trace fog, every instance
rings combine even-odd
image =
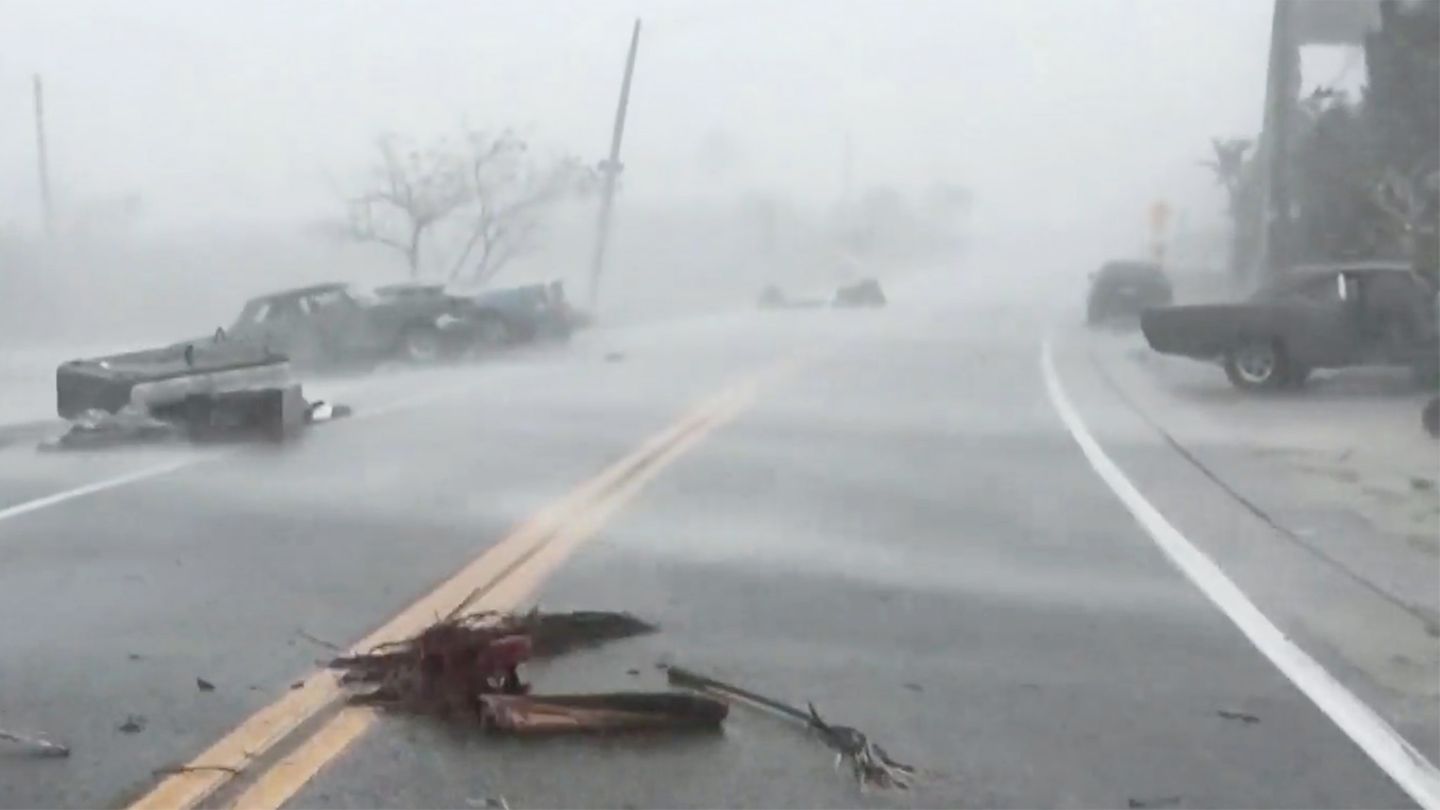
[[[394,132],[423,142],[466,129],[521,132],[537,155],[574,155],[590,165],[605,155],[630,23],[644,19],[605,296],[606,312],[626,318],[747,303],[763,282],[818,289],[861,271],[881,275],[917,263],[953,262],[960,273],[1005,273],[975,258],[1043,243],[1081,275],[1104,255],[1140,252],[1149,203],[1164,198],[1181,212],[1181,227],[1199,235],[1218,225],[1224,204],[1201,160],[1212,136],[1252,135],[1260,126],[1269,5],[1245,0],[981,2],[559,2],[555,0],[205,4],[167,0],[131,4],[9,0],[0,41],[0,209],[0,248],[4,253],[0,337],[84,345],[190,334],[231,318],[247,295],[320,279],[402,280],[406,267],[392,251],[337,239],[336,228],[373,162],[377,135]],[[938,251],[869,249],[857,270],[832,233],[836,210],[876,189],[893,190],[923,210],[926,191],[940,184],[968,190],[970,205]],[[579,290],[593,236],[594,198],[564,202],[548,213],[538,245],[493,282],[561,276]],[[43,76],[56,230],[48,246],[42,239],[31,100],[31,74]],[[757,236],[756,199],[783,211],[769,236]]]

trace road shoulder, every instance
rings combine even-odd
[[[1436,557],[1389,526],[1398,518],[1366,504],[1368,481],[1387,474],[1409,486],[1406,454],[1392,452],[1380,462],[1365,455],[1344,499],[1316,486],[1307,470],[1295,468],[1294,457],[1343,452],[1333,444],[1349,434],[1321,431],[1326,409],[1356,414],[1346,425],[1382,420],[1350,398],[1321,398],[1308,413],[1304,403],[1233,401],[1222,376],[1200,365],[1168,378],[1135,361],[1135,339],[1073,329],[1056,336],[1056,363],[1067,390],[1099,441],[1157,508],[1227,572],[1271,619],[1433,760],[1440,751],[1440,644],[1435,618]],[[1434,490],[1414,489],[1412,511],[1433,515]],[[1390,410],[1403,410],[1404,402],[1386,402]]]

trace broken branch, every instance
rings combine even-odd
[[[821,717],[813,704],[809,704],[807,711],[677,666],[668,666],[667,674],[671,683],[738,699],[790,719],[801,722],[817,733],[827,746],[836,752],[836,767],[843,761],[849,763],[851,771],[863,789],[869,787],[908,789],[915,772],[914,767],[891,758],[883,747],[869,740],[865,734],[852,727],[830,724]]]

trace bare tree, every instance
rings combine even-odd
[[[373,171],[371,190],[351,200],[350,230],[354,239],[388,246],[404,255],[412,279],[421,274],[423,242],[432,229],[466,203],[468,195],[464,164],[443,141],[423,150],[392,136],[384,136],[377,141],[379,160]]]
[[[510,261],[535,247],[545,209],[566,196],[584,192],[593,186],[593,174],[576,160],[568,158],[542,163],[531,158],[526,142],[509,130],[494,138],[475,131],[467,133],[465,167],[466,197],[459,215],[467,225],[465,240],[449,271],[449,279],[483,283],[492,278]]]

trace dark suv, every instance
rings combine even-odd
[[[1146,308],[1172,304],[1173,294],[1171,283],[1157,263],[1143,261],[1116,261],[1107,263],[1097,272],[1090,276],[1091,284],[1087,302],[1086,321],[1092,326],[1117,318],[1136,318]]]

